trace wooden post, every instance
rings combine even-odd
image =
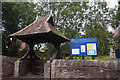
[[[55,59],[60,59],[60,45],[61,43],[57,44],[53,44],[55,48],[55,51],[53,55],[50,59],[50,80],[51,80],[51,62]]]
[[[60,44],[58,44],[55,49],[57,54],[56,59],[60,59],[61,58],[60,53]]]
[[[30,48],[29,52],[30,62],[30,72],[34,71],[32,70],[33,58],[34,50],[33,49],[34,45],[29,45],[29,50]]]
[[[82,56],[83,61],[84,60],[84,56]]]
[[[92,56],[92,60],[96,59],[95,58],[95,56]]]
[[[29,56],[30,58],[34,58],[33,57],[37,59],[39,59],[35,53],[33,49],[34,45],[35,44],[29,44],[29,49],[27,53],[21,58],[19,59],[24,59],[28,57]]]
[[[54,60],[55,59],[60,59],[60,44],[54,44],[55,48],[55,51],[53,55],[50,59],[50,61]]]

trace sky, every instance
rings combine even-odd
[[[115,8],[115,5],[118,5],[118,0],[106,0],[104,1],[108,2],[108,7],[111,8]]]
[[[115,6],[118,6],[118,1],[120,0],[104,0],[105,1],[106,1],[108,5],[106,5],[110,8],[115,8]],[[114,33],[114,29],[110,26],[109,28],[108,26],[108,29],[109,31]],[[91,2],[95,0],[89,0]],[[103,0],[100,0],[102,3]]]
[[[108,1],[108,7],[111,8],[115,8],[115,6],[118,6],[118,0],[106,0],[107,3]],[[109,26],[108,30],[114,32],[114,30],[110,27]]]
[[[99,0],[99,1],[103,2],[102,1],[108,2],[108,7],[111,8],[115,8],[115,5],[118,5],[118,0]],[[90,2],[95,1],[93,0],[89,0]],[[96,1],[98,1],[98,0],[94,0]]]

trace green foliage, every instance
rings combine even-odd
[[[65,58],[66,56],[70,56],[70,49],[71,51],[70,46],[70,42],[67,42],[62,45],[61,46],[61,57]]]
[[[8,34],[14,33],[15,32],[28,25],[32,22],[34,21],[32,20],[34,20],[36,15],[35,14],[34,9],[35,5],[32,3],[31,3],[23,2],[25,3],[21,2],[20,3],[14,2],[3,2],[2,5],[2,10],[3,14],[2,15],[3,23],[4,27]]]
[[[115,50],[120,49],[120,36],[116,36],[112,39],[114,39],[113,49]]]
[[[117,27],[119,25],[120,17],[120,1],[118,1],[118,5],[117,16],[116,15],[117,21]]]
[[[49,49],[45,47],[46,48],[42,48],[43,52],[45,52]]]
[[[107,54],[107,56],[99,56],[95,57],[95,60],[99,60],[103,61],[110,60],[110,58]],[[92,57],[90,56],[84,56],[84,60],[92,60]],[[74,56],[73,59],[83,60],[81,59],[83,58],[76,56],[78,57]],[[70,59],[70,57],[65,57],[65,59]]]
[[[34,10],[35,6],[35,4],[33,3],[21,2],[17,3],[19,2],[3,2],[2,5],[2,18],[4,30],[3,33],[2,37],[3,35],[2,39],[3,43],[2,41],[3,53],[3,54],[8,55],[15,56],[17,55],[14,55],[18,53],[18,49],[17,48],[18,44],[14,44],[16,43],[16,40],[14,40],[11,42],[12,41],[8,38],[9,34],[13,33],[23,28],[29,24],[32,23],[35,18],[36,14]],[[8,48],[5,47],[7,46]]]
[[[87,9],[86,4],[86,3],[79,2],[79,3],[74,2],[72,3],[59,2],[57,3],[58,2],[54,3],[52,2],[48,3],[44,3],[40,2],[41,3],[37,3],[40,5],[37,5],[37,9],[39,17],[40,16],[49,15],[51,10],[52,10],[53,20],[55,24],[55,25],[60,31],[61,32],[68,38],[70,39],[71,38],[77,38],[81,35],[80,30],[81,30],[84,17],[83,15],[84,11],[83,9]],[[61,56],[70,56],[70,43],[65,43],[61,45]],[[52,48],[50,49],[55,50],[51,47],[48,48]],[[85,8],[82,8],[83,7]]]
[[[23,56],[24,54],[28,52],[28,45],[26,44],[24,49],[22,51],[18,51],[17,54],[18,59],[19,58]]]
[[[5,51],[5,52],[3,52],[3,55],[5,55],[5,56],[17,56],[17,53],[18,53],[20,46],[19,43],[15,41],[12,42],[9,42],[9,44],[8,45],[4,45],[4,48],[2,48],[3,49],[3,51]],[[8,45],[10,45],[8,46]],[[3,44],[4,44],[4,43]]]
[[[54,3],[52,2],[48,3],[44,3],[40,2],[41,3],[37,3],[40,5],[37,5],[36,11],[38,11],[38,15],[40,16],[49,15],[51,10],[52,10],[53,18],[55,25],[63,34],[69,38],[71,38],[79,36],[80,34],[79,32],[82,26],[82,22],[84,17],[83,18],[83,13],[84,11],[82,9],[83,5],[87,4],[85,3],[80,3],[82,2],[76,3],[77,2],[69,3],[63,3],[65,2],[61,3],[63,2],[59,3],[61,2],[56,3],[58,2]]]
[[[62,3],[58,2],[54,3],[53,2],[47,3],[42,2],[38,3],[31,3],[23,2],[15,3],[9,2],[11,3],[2,3],[3,21],[3,26],[5,30],[3,34],[3,53],[9,53],[13,54],[12,51],[13,53],[12,49],[10,47],[11,46],[11,42],[8,37],[7,35],[8,35],[17,31],[23,28],[31,23],[35,20],[36,15],[40,16],[44,16],[49,15],[51,10],[52,10],[53,14],[53,18],[55,25],[66,37],[70,39],[71,38],[91,37],[97,37],[98,43],[98,52],[100,55],[103,54],[108,54],[109,52],[109,43],[111,39],[112,34],[109,32],[108,31],[108,27],[106,27],[110,24],[113,28],[116,27],[116,12],[115,14],[116,9],[111,9],[107,8],[107,3],[101,3],[97,2],[93,5],[91,6],[86,2],[82,2]],[[63,43],[61,46],[61,56],[70,56],[70,44],[68,41],[67,43]],[[49,44],[47,44],[45,50],[48,48],[48,54],[50,53],[52,56],[54,49],[53,45]],[[11,49],[9,51],[6,47],[7,46]],[[22,53],[26,52],[26,49],[22,51]],[[16,41],[15,39],[12,43],[16,43]],[[16,48],[18,47],[15,47],[15,49],[13,49],[14,51]],[[18,51],[15,52],[18,53]],[[14,45],[17,46],[16,44]]]
[[[119,25],[120,17],[120,1],[118,1],[118,9],[116,6],[115,8],[110,10],[109,13],[112,14],[110,18],[112,20],[109,22],[113,24],[111,24],[112,28],[117,29],[118,25]]]
[[[79,2],[79,3],[74,2],[72,3],[50,3],[51,10],[55,13],[53,13],[53,18],[55,23],[55,27],[56,25],[60,31],[68,38],[70,39],[71,38],[77,38],[81,36],[80,30],[81,30],[84,17],[83,15],[84,11],[82,7],[84,6],[85,8],[86,3]],[[68,42],[61,45],[61,57],[70,56],[70,43]]]
[[[110,48],[109,43],[111,39],[111,37],[112,37],[110,32],[108,32],[108,26],[107,26],[110,22],[110,21],[109,17],[112,15],[110,14],[111,15],[107,14],[109,13],[109,8],[105,7],[107,6],[105,2],[105,4],[97,2],[95,2],[93,6],[89,8],[86,14],[85,15],[85,24],[83,28],[83,31],[86,33],[82,36],[85,37],[97,37],[97,42],[98,46],[97,44],[98,50],[98,55],[107,54],[109,54]]]
[[[118,4],[117,15],[114,15],[114,19],[113,20],[115,23],[114,22],[113,27],[114,25],[116,26],[112,28],[114,28],[115,31],[119,26],[120,25],[119,21],[120,23],[120,1],[118,1]],[[113,36],[113,41],[114,39],[113,44],[113,49],[115,50],[120,49],[120,36],[115,36],[114,38]]]
[[[47,52],[47,54],[46,54],[48,57],[49,59],[53,54],[55,49],[53,44],[49,43],[46,44],[48,45],[46,45],[48,49]]]
[[[51,5],[53,12],[57,12],[53,14],[54,16],[54,18],[55,24],[62,33],[65,33],[63,34],[69,38],[71,38],[75,37],[80,36],[80,33],[79,32],[82,26],[83,16],[83,14],[84,10],[83,12],[82,7],[83,3],[79,3],[73,2],[75,3],[55,3],[55,5]]]

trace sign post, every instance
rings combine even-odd
[[[87,38],[72,38],[71,41],[71,55],[74,56],[74,55],[77,56],[93,56],[98,55],[97,52],[97,38],[95,37],[91,37]],[[94,59],[94,58],[93,57],[93,59]]]

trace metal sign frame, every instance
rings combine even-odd
[[[94,55],[98,55],[98,54],[97,50],[98,52],[97,45],[97,38],[95,37],[90,37],[86,38],[71,38],[70,43],[71,41],[71,56],[85,56],[90,55],[90,56]]]

